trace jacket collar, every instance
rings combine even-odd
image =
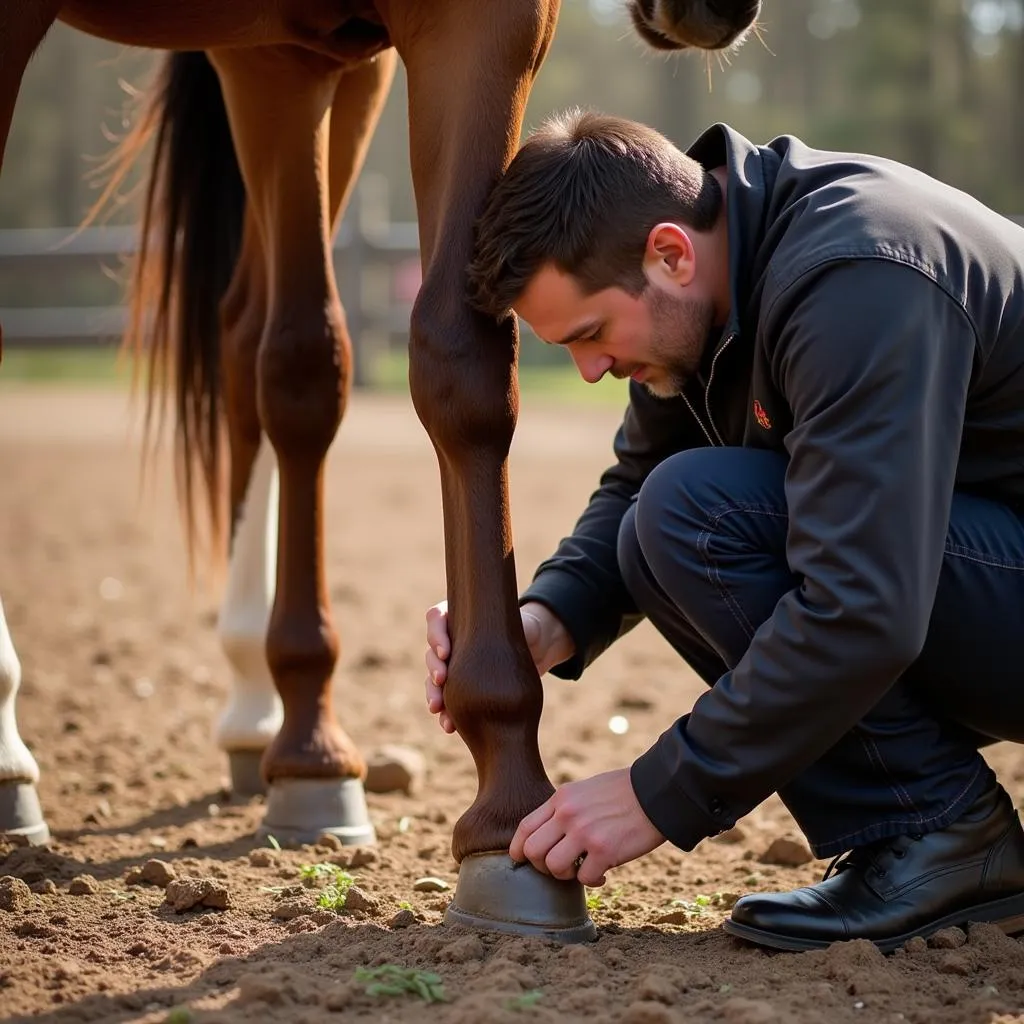
[[[731,337],[740,333],[743,312],[750,294],[755,260],[765,234],[768,199],[780,162],[778,154],[771,148],[757,146],[726,124],[716,123],[704,131],[687,150],[687,154],[708,170],[723,166],[727,168],[728,182],[726,201],[728,224],[730,287],[730,313],[721,335],[714,347],[715,352]]]

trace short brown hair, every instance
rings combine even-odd
[[[506,316],[533,276],[548,262],[575,277],[587,295],[613,285],[641,295],[647,282],[641,265],[650,228],[662,220],[676,220],[700,232],[712,228],[722,207],[722,191],[716,179],[659,133],[646,125],[609,115],[573,109],[550,118],[526,140],[493,191],[477,223],[474,257],[469,269],[469,301],[475,309],[500,319]]]

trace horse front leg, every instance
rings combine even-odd
[[[465,302],[465,269],[471,257],[473,224],[492,185],[513,156],[530,87],[554,31],[558,3],[516,2],[488,6],[467,1],[437,6],[428,27],[419,22],[407,35],[397,28],[398,46],[408,68],[412,165],[420,225],[425,275],[410,325],[410,383],[415,406],[437,453],[441,477],[452,654],[445,689],[446,707],[475,761],[478,777],[477,799],[455,825],[452,849],[460,868],[458,888],[446,919],[462,924],[521,933],[540,933],[570,942],[594,937],[581,886],[513,865],[506,851],[519,821],[554,792],[541,763],[537,735],[543,692],[522,631],[509,512],[508,455],[517,416],[518,394],[515,370],[518,338],[514,322],[498,323],[470,311]]]
[[[262,834],[308,842],[327,830],[347,843],[374,841],[363,792],[364,761],[335,718],[331,698],[331,680],[339,649],[325,584],[323,477],[325,457],[342,419],[349,390],[351,351],[330,261],[328,175],[329,110],[339,75],[291,50],[221,50],[210,54],[221,80],[247,193],[266,257],[267,309],[256,361],[256,397],[260,424],[277,456],[280,489],[275,594],[266,637],[266,657],[283,706],[283,722],[262,760],[262,773],[269,789]]]

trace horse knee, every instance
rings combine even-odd
[[[409,380],[414,408],[436,448],[452,457],[467,449],[491,449],[501,455],[507,454],[513,437],[518,410],[513,377],[518,340],[514,321],[508,320],[499,324],[458,304],[437,299],[435,290],[421,289],[410,323]]]
[[[351,380],[351,352],[341,309],[319,309],[291,319],[277,318],[266,326],[257,355],[257,397],[260,422],[280,456],[324,456],[334,438],[343,415]]]

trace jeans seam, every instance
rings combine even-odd
[[[897,818],[888,818],[883,822],[877,822],[872,825],[849,832],[832,838],[826,843],[815,842],[816,846],[831,846],[835,844],[843,843],[850,839],[882,828],[886,826],[912,826],[919,825],[925,827],[949,813],[959,803],[974,784],[982,769],[982,765],[976,765],[974,771],[961,790],[946,806],[943,810],[929,817],[923,817],[919,814],[916,820]]]
[[[731,502],[718,505],[712,510],[704,511],[709,520],[708,526],[699,532],[697,546],[705,562],[705,575],[708,581],[717,591],[736,622],[744,632],[748,639],[752,639],[756,631],[743,611],[742,607],[721,579],[719,568],[710,551],[710,541],[724,516],[737,512],[753,513],[774,518],[788,519],[788,512],[780,512],[773,508],[756,503],[738,502]]]
[[[859,726],[855,726],[854,732],[866,753],[868,760],[883,776],[887,781],[899,804],[905,809],[914,812],[920,821],[922,815],[907,791],[892,777],[878,748],[871,737],[865,734]]]
[[[988,567],[1004,569],[1013,572],[1024,572],[1024,564],[1015,561],[1005,560],[992,555],[962,545],[947,543],[945,547],[945,552],[952,557],[956,557]]]

